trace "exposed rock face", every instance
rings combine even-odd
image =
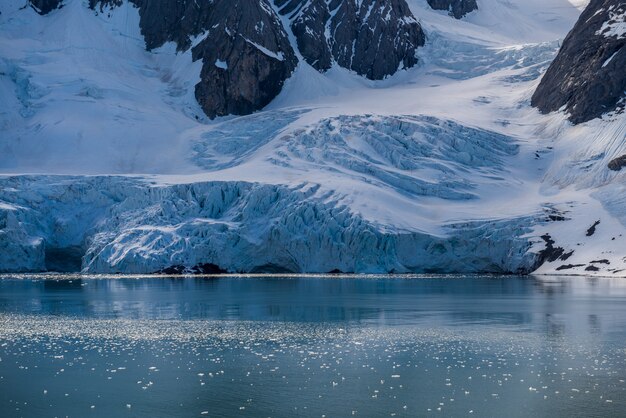
[[[623,168],[626,168],[626,155],[624,155],[617,158],[616,158],[609,162],[608,167],[611,170],[615,171],[619,171]]]
[[[204,64],[201,74],[201,81],[196,87],[196,97],[209,117],[231,114],[248,114],[265,106],[281,92],[284,81],[291,75],[297,64],[296,57],[278,17],[264,0],[258,2],[223,0],[216,2],[207,27],[212,29],[205,40],[193,48],[193,60],[203,59]]]
[[[478,9],[478,6],[476,0],[427,0],[429,5],[434,9],[439,10],[445,10],[449,11],[449,14],[457,19],[461,19],[463,17],[467,14],[473,11]]]
[[[129,0],[139,9],[141,30],[149,50],[160,46],[169,41],[176,42],[179,50],[188,50],[192,45],[192,38],[202,39],[192,47],[193,60],[203,60],[200,83],[196,85],[195,95],[206,114],[211,118],[231,114],[249,114],[266,106],[281,90],[284,82],[291,74],[298,62],[279,17],[266,0],[220,0],[199,2],[191,0],[172,1],[168,0]],[[103,10],[103,6],[118,6],[121,0],[108,0],[102,1],[90,0],[90,6],[96,10]]]
[[[326,0],[313,0],[309,2],[305,0],[275,0],[275,4],[280,8],[280,14],[289,16],[291,21],[291,29],[296,38],[298,48],[301,54],[308,63],[319,71],[326,71],[331,67],[333,58],[328,40],[326,38],[326,29],[331,16]]]
[[[63,7],[63,0],[28,0],[31,6],[38,14],[43,15],[47,14],[53,10]]]
[[[532,98],[532,105],[536,107],[543,113],[556,111],[565,106],[565,110],[569,112],[571,121],[577,124],[599,117],[603,114],[623,107],[626,90],[626,4],[623,0],[592,0],[581,16],[573,29],[567,36],[557,57],[549,68]]]
[[[418,47],[424,45],[425,37],[421,27],[412,14],[405,0],[274,0],[281,14],[290,18],[292,31],[296,37],[299,51],[307,62],[320,71],[328,70],[334,61],[340,66],[354,71],[370,79],[381,79],[393,74],[400,68],[409,68],[417,64],[416,51]]]

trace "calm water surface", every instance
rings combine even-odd
[[[145,416],[178,417],[349,417],[417,416],[558,417],[626,417],[626,281],[613,279],[492,277],[324,277],[114,278],[67,276],[0,277],[0,417],[126,417]]]

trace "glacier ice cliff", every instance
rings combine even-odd
[[[391,228],[369,221],[337,202],[335,196],[322,192],[318,184],[307,184],[291,187],[243,182],[213,182],[169,185],[153,184],[149,178],[106,177],[20,176],[0,178],[0,270],[21,272],[45,270],[60,257],[78,257],[83,272],[100,273],[153,273],[172,266],[192,267],[203,264],[214,264],[230,272],[327,272],[336,271],[361,273],[412,272],[529,272],[535,265],[539,255],[530,251],[530,244],[523,236],[534,222],[541,222],[541,217],[452,224],[446,226],[447,235],[443,236]]]

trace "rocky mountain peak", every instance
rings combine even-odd
[[[327,71],[335,63],[373,80],[382,79],[393,74],[400,68],[409,68],[417,64],[416,51],[418,47],[424,45],[425,37],[421,27],[411,12],[405,0],[275,0],[279,13],[289,18],[291,29],[296,38],[299,51],[305,60],[319,71]]]

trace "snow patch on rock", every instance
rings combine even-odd
[[[622,5],[618,5],[609,7],[609,18],[596,33],[596,35],[601,35],[607,37],[615,37],[618,39],[622,39],[626,37],[626,6]]]

